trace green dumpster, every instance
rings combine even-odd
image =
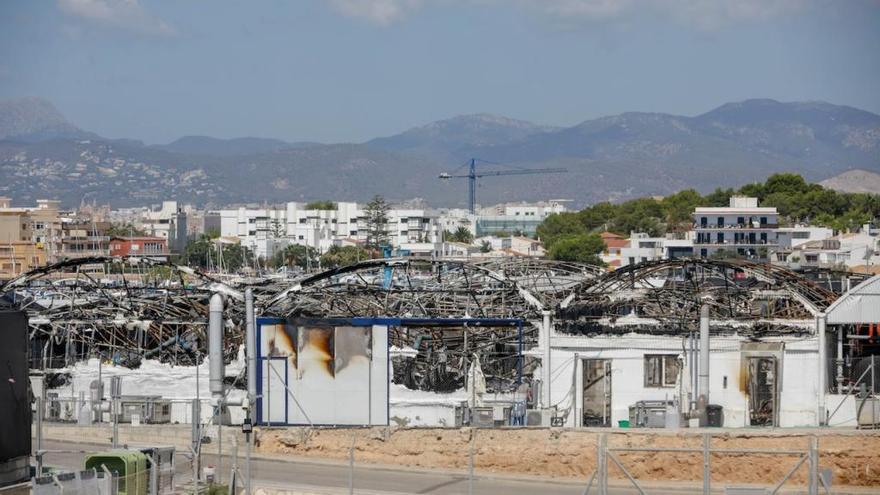
[[[102,466],[106,467],[118,480],[118,495],[147,495],[147,459],[143,453],[135,450],[125,450],[119,449],[87,455],[85,459],[85,469],[95,469],[103,472]]]

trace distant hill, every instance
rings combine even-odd
[[[820,182],[821,186],[841,192],[860,193],[867,193],[880,194],[880,174],[864,170],[850,170]]]
[[[218,156],[236,156],[271,152],[289,148],[301,147],[318,143],[289,143],[284,140],[250,137],[227,139],[221,139],[205,136],[186,136],[165,145],[158,145],[154,147],[167,151],[182,154]]]
[[[262,138],[219,139],[192,135],[166,145],[146,146],[135,140],[108,140],[86,133],[90,138],[63,136],[84,132],[67,122],[55,109],[39,100],[32,103],[0,106],[0,130],[0,193],[26,205],[39,197],[56,197],[73,206],[85,198],[121,206],[153,203],[171,198],[203,204],[326,199],[363,201],[379,193],[393,200],[422,198],[434,205],[464,206],[467,188],[464,180],[440,181],[437,174],[455,169],[472,156],[498,164],[481,164],[482,169],[566,167],[568,174],[486,178],[479,183],[478,201],[487,204],[503,201],[569,198],[578,206],[602,200],[619,200],[646,195],[662,195],[691,187],[704,191],[761,180],[774,172],[797,171],[813,182],[854,169],[880,174],[880,116],[854,108],[818,102],[784,103],[772,100],[751,100],[726,104],[696,117],[634,112],[588,120],[569,128],[557,128],[486,114],[467,115],[439,121],[361,144],[292,143]]]
[[[459,116],[434,122],[410,129],[394,136],[373,139],[366,143],[371,146],[393,151],[452,152],[475,147],[502,145],[516,142],[527,137],[559,129],[524,121],[488,114],[473,114]]]
[[[61,113],[48,101],[33,97],[25,97],[9,100],[0,100],[0,140],[12,139],[24,141],[38,141],[50,139],[66,138],[75,139],[95,137],[95,135],[81,130],[67,121]]]

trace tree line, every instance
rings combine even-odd
[[[547,217],[537,229],[537,237],[542,240],[551,259],[597,263],[605,245],[597,234],[607,231],[627,237],[633,232],[642,232],[655,236],[691,230],[693,209],[699,206],[710,207],[728,206],[731,195],[757,197],[761,206],[776,207],[780,215],[780,225],[803,223],[828,227],[838,231],[853,230],[880,217],[880,194],[838,192],[814,183],[808,183],[800,174],[781,173],[770,176],[766,181],[747,184],[737,189],[720,187],[705,196],[691,188],[662,198],[648,197],[639,198],[620,203],[601,202],[579,211],[556,214]]]

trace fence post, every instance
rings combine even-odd
[[[38,477],[42,476],[43,458],[43,454],[42,450],[43,446],[43,418],[45,406],[44,406],[42,397],[35,397],[36,415],[36,448],[35,455],[37,464],[36,471],[36,476]]]
[[[811,436],[809,440],[809,450],[808,454],[809,464],[809,470],[808,491],[809,495],[818,495],[818,438],[815,436]]]
[[[200,416],[200,403],[198,398],[192,400],[192,418],[191,423],[192,427],[191,438],[191,446],[193,458],[192,457],[193,479],[194,489],[196,488],[200,475],[200,445],[201,439]]]
[[[353,495],[354,491],[354,456],[356,437],[356,433],[353,433],[352,436],[351,445],[349,451],[349,468],[348,487],[348,491],[349,495]]]
[[[598,486],[599,495],[607,495],[608,484],[607,461],[607,433],[600,433],[597,444],[597,464]]]
[[[471,439],[469,447],[469,466],[468,489],[468,494],[473,495],[474,471],[474,457],[475,443],[477,431],[472,425],[471,430]]]
[[[704,495],[709,495],[711,491],[711,481],[710,458],[710,435],[704,432],[702,445],[703,449],[703,491]]]

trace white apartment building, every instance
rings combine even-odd
[[[806,225],[797,225],[793,227],[779,228],[777,232],[778,246],[780,250],[792,249],[809,242],[816,241],[820,241],[831,237],[835,234],[832,229],[825,227],[818,227]]]
[[[867,225],[861,232],[853,233],[846,233],[824,239],[807,242],[799,245],[786,254],[785,261],[792,265],[818,267],[844,267],[851,270],[860,271],[864,268],[867,272],[872,267],[880,266],[880,236],[873,234]]]
[[[321,252],[328,250],[338,239],[349,238],[356,239],[358,235],[358,218],[360,214],[357,203],[351,202],[340,202],[335,204],[335,209],[306,209],[307,203],[289,202],[286,206],[286,231],[287,237],[291,243],[309,246]]]
[[[697,207],[694,212],[694,255],[704,258],[710,257],[722,250],[742,257],[766,259],[770,251],[775,251],[778,246],[778,213],[775,207],[759,207],[757,198],[741,197],[730,197],[729,207]]]
[[[219,210],[221,237],[232,238],[237,238],[243,247],[247,247],[258,257],[268,259],[288,245],[287,230],[287,224],[285,216],[286,211],[272,208],[256,209],[249,209],[242,207],[235,209]]]
[[[650,261],[693,256],[694,243],[692,238],[677,239],[665,237],[652,237],[645,233],[632,232],[627,245],[620,248],[620,267]]]
[[[160,208],[155,210],[149,209],[141,211],[140,215],[136,222],[139,228],[145,231],[148,235],[162,238],[166,240],[169,249],[174,252],[181,252],[186,248],[187,234],[187,215],[179,205],[177,201],[163,201]]]

